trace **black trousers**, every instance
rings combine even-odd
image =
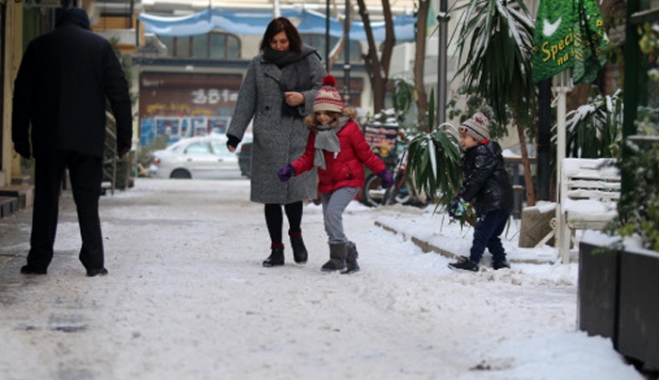
[[[35,193],[31,237],[31,247],[27,259],[28,265],[35,269],[46,269],[52,260],[57,227],[60,193],[66,167],[69,171],[72,191],[77,212],[82,242],[79,258],[86,270],[104,268],[104,253],[98,206],[101,190],[102,174],[102,158],[69,151],[53,151],[35,158]]]
[[[265,212],[266,224],[270,235],[271,243],[282,243],[282,235],[283,221],[282,206],[278,204],[265,204],[264,208]],[[292,203],[283,205],[289,224],[289,236],[293,233],[297,233],[301,231],[301,222],[303,211],[303,205],[302,201]]]

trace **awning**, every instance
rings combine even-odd
[[[263,35],[268,24],[273,18],[272,12],[267,11],[237,11],[218,9],[211,9],[188,16],[174,17],[157,16],[143,13],[137,17],[145,26],[145,32],[167,37],[180,37],[204,34],[217,30],[240,35]],[[295,20],[299,20],[298,31],[302,34],[325,34],[325,14],[307,10],[287,10],[282,12],[282,16]],[[393,19],[396,40],[400,42],[414,40],[416,18],[412,15],[401,15]],[[350,30],[350,40],[359,41],[366,41],[366,35],[363,22],[354,21]],[[373,22],[371,25],[375,41],[385,41],[385,22]],[[343,23],[335,19],[330,19],[330,35],[334,37],[341,37],[343,33]]]

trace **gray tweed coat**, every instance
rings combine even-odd
[[[278,66],[263,59],[261,53],[252,60],[240,89],[237,103],[227,133],[242,139],[249,124],[253,118],[252,132],[253,138],[251,169],[251,201],[266,204],[284,204],[316,198],[317,192],[316,169],[282,183],[277,176],[277,170],[298,158],[304,153],[309,131],[303,123],[303,117],[282,116],[283,93],[280,87],[281,70]],[[314,53],[307,55],[304,59],[308,68],[309,82],[314,84],[312,88],[297,90],[304,95],[305,102],[297,107],[301,116],[305,116],[313,111],[313,102],[326,72],[318,56]]]

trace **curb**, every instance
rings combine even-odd
[[[424,253],[434,252],[446,257],[450,259],[457,258],[458,255],[429,243],[414,236],[408,235],[388,225],[387,225],[380,221],[375,221],[375,225],[387,231],[391,232],[395,234],[401,234],[405,240],[409,239],[416,245],[421,248]]]
[[[393,233],[402,235],[405,240],[409,240],[419,247],[425,253],[429,253],[431,252],[439,254],[450,259],[455,259],[460,256],[445,249],[432,244],[415,236],[402,232],[391,226],[377,219],[374,223],[376,226]],[[512,263],[538,264],[554,264],[557,260],[560,261],[560,257],[543,259],[533,258],[526,259],[514,258],[509,256],[507,260]],[[578,262],[579,259],[571,258],[570,262],[573,263]]]

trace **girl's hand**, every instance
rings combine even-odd
[[[286,99],[286,103],[290,106],[297,106],[304,102],[304,96],[302,93],[293,91],[289,91],[284,93]]]

